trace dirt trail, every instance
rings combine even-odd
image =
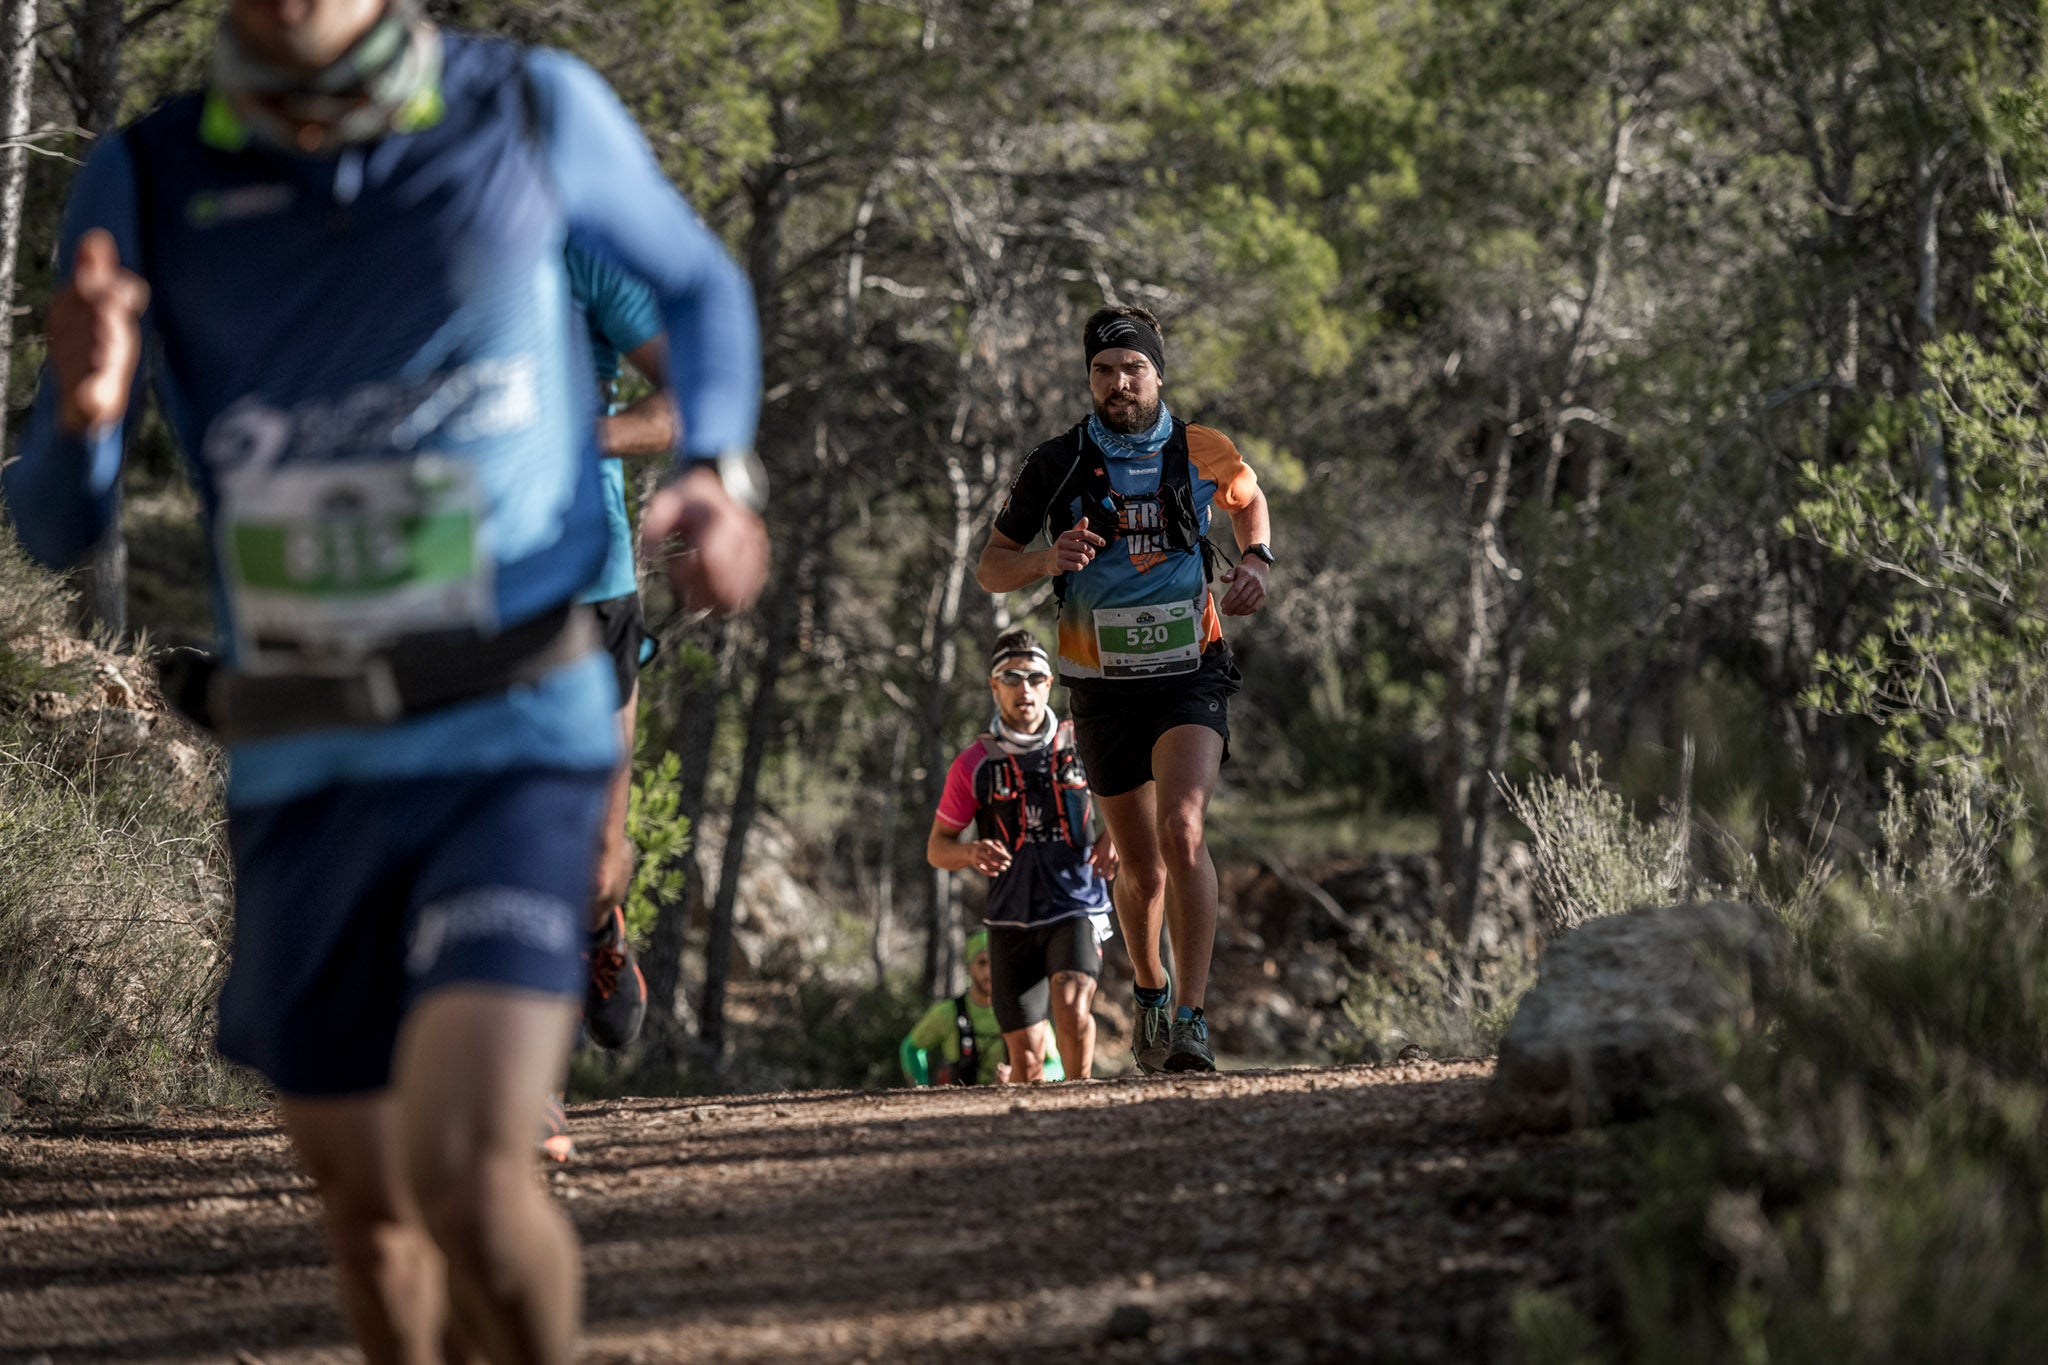
[[[1570,1154],[1562,1139],[1496,1134],[1481,1115],[1487,1063],[1456,1062],[1123,1080],[1029,1090],[795,1094],[595,1104],[572,1110],[578,1159],[548,1177],[586,1243],[589,1361],[1187,1361],[1488,1360],[1503,1354],[1507,1290],[1556,1281],[1573,1268]],[[168,1117],[153,1127],[64,1133],[30,1127],[0,1135],[0,1360],[225,1360],[275,1362],[349,1359],[314,1204],[277,1130],[260,1114]]]

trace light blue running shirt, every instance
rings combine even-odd
[[[660,308],[650,289],[614,265],[572,245],[565,255],[572,300],[588,332],[592,363],[601,395],[608,393],[622,371],[622,358],[662,333]],[[607,601],[637,592],[633,529],[627,508],[623,460],[606,456],[601,465],[607,521],[607,556],[597,580],[581,599],[586,602]]]

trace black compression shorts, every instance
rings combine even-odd
[[[1103,962],[1093,918],[1078,915],[1035,928],[988,927],[992,1002],[1000,1029],[1007,1033],[1024,1029],[1048,1019],[1051,976],[1067,970],[1097,979]]]
[[[589,604],[597,617],[604,646],[614,665],[620,704],[622,708],[632,696],[643,657],[643,647],[647,634],[639,595],[635,592]]]
[[[1229,761],[1228,701],[1242,687],[1242,679],[1227,641],[1218,640],[1205,649],[1198,672],[1136,683],[1086,680],[1068,683],[1075,742],[1093,793],[1105,797],[1119,796],[1153,780],[1152,751],[1159,737],[1169,730],[1191,724],[1211,728],[1224,738],[1223,762]]]

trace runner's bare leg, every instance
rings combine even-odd
[[[1010,1072],[1008,1082],[1015,1084],[1043,1082],[1047,1033],[1046,1024],[1042,1021],[1020,1030],[1003,1033]]]
[[[430,1237],[404,1175],[397,1099],[389,1090],[372,1096],[337,1099],[282,1099],[280,1106],[285,1130],[322,1200],[344,1312],[356,1341],[372,1365],[428,1365],[441,1360],[448,1313],[444,1260]]]
[[[1050,1009],[1051,1021],[1067,1077],[1084,1080],[1091,1078],[1097,1026],[1091,1008],[1097,985],[1096,979],[1078,971],[1059,971],[1052,976]],[[1094,933],[1093,923],[1089,922],[1076,927],[1076,933]]]
[[[613,908],[622,905],[630,888],[634,866],[634,851],[625,829],[632,777],[638,691],[637,680],[617,715],[622,744],[622,758],[612,777],[603,823],[596,885],[589,911],[588,928],[593,932],[609,929]]]
[[[450,1302],[464,1335],[493,1360],[565,1365],[571,1359],[581,1314],[581,1275],[576,1236],[541,1185],[532,1153],[544,1093],[560,1082],[580,1010],[578,1002],[477,984],[448,987],[428,995],[408,1016],[398,1042],[395,1077],[407,1172],[426,1225],[447,1260]]]
[[[1113,899],[1119,928],[1132,961],[1137,986],[1150,990],[1162,988],[1168,983],[1160,946],[1167,879],[1157,840],[1154,783],[1149,782],[1117,796],[1095,796],[1119,855],[1119,872],[1113,884]]]
[[[1223,736],[1203,725],[1181,725],[1167,731],[1155,742],[1152,759],[1156,790],[1158,852],[1164,866],[1167,885],[1166,924],[1177,972],[1174,1005],[1203,1006],[1214,944],[1218,891],[1216,871],[1205,842],[1205,815],[1217,781],[1224,745]]]

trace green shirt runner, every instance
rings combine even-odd
[[[942,1058],[947,1068],[959,1063],[961,1052],[954,999],[944,999],[934,1002],[901,1043],[900,1054],[905,1077],[913,1086],[933,1085],[934,1060]],[[982,1061],[976,1083],[994,1084],[997,1066],[1007,1061],[1007,1051],[992,1006],[977,1005],[969,998],[968,1013]],[[1064,1080],[1064,1071],[1055,1044],[1049,1044],[1045,1067],[1046,1080]]]

